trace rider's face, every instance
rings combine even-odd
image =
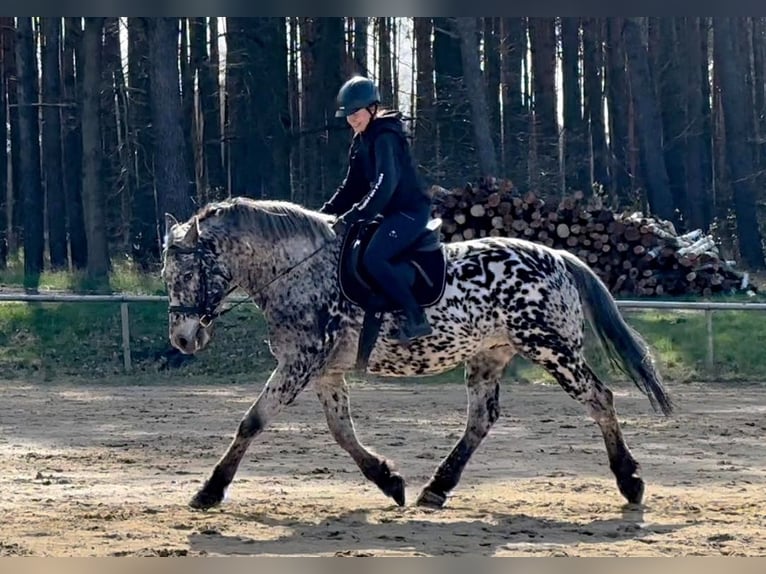
[[[368,109],[362,108],[345,118],[355,133],[360,133],[364,131],[369,123],[372,117]]]

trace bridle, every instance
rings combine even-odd
[[[169,305],[168,312],[195,314],[199,316],[199,322],[202,327],[207,328],[212,322],[216,318],[232,309],[234,307],[218,312],[218,308],[228,295],[232,293],[237,287],[236,285],[230,288],[221,298],[217,303],[212,304],[208,296],[208,273],[205,268],[203,255],[204,249],[198,246],[193,247],[175,246],[168,247],[168,250],[173,250],[181,254],[192,254],[197,258],[199,265],[199,277],[200,285],[197,297],[197,301],[195,305]],[[223,273],[218,269],[214,269],[209,273],[223,277],[228,283],[232,280],[231,276]]]
[[[174,245],[167,248],[182,254],[192,254],[198,258],[199,268],[200,287],[195,305],[169,305],[168,312],[195,314],[199,316],[199,323],[203,328],[207,328],[213,320],[227,313],[248,300],[248,298],[242,299],[230,307],[220,311],[218,309],[223,302],[238,286],[234,285],[225,293],[217,303],[213,304],[208,300],[208,274],[203,263],[204,250],[201,246],[189,247]],[[278,279],[288,274],[332,243],[332,241],[326,241],[306,257],[279,273],[267,283],[251,294],[256,295],[271,285]],[[229,275],[223,273],[215,267],[210,274],[223,277],[229,284],[233,278]]]

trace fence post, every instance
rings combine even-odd
[[[715,361],[714,352],[714,343],[713,320],[713,309],[706,309],[705,312],[706,325],[707,341],[706,361],[708,369],[713,369]]]
[[[124,366],[126,372],[130,372],[132,367],[131,362],[130,339],[128,302],[121,302],[121,320],[122,342]]]

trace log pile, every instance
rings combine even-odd
[[[547,203],[531,192],[519,196],[509,184],[490,179],[461,189],[448,190],[434,185],[431,191],[434,202],[434,215],[442,218],[442,240],[450,242],[490,236],[518,237],[555,248],[567,249],[588,263],[615,295],[641,296],[692,295],[708,296],[718,293],[732,293],[756,289],[749,282],[748,274],[735,269],[733,262],[722,260],[714,238],[700,230],[678,235],[673,224],[637,213],[618,213],[604,206],[598,197],[586,199],[580,191],[564,198],[554,205]]]

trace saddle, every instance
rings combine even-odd
[[[350,302],[364,310],[365,314],[359,341],[356,366],[359,371],[365,370],[368,358],[377,339],[382,322],[382,313],[399,311],[398,306],[387,298],[384,290],[377,286],[362,265],[363,256],[373,235],[381,223],[378,219],[354,224],[347,231],[341,250],[338,267],[338,279],[342,296]],[[393,262],[395,269],[411,288],[418,304],[423,308],[436,304],[444,293],[446,282],[446,255],[440,236],[441,219],[437,218],[429,221],[421,233],[409,248]]]

